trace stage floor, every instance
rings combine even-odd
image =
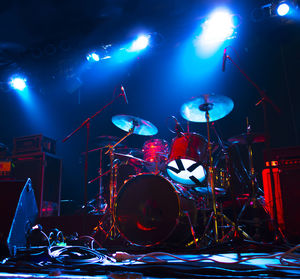
[[[300,278],[300,254],[297,252],[300,247],[300,245],[280,251],[268,252],[258,252],[238,253],[233,251],[229,252],[215,253],[202,253],[196,250],[192,253],[169,253],[157,251],[143,254],[133,254],[119,251],[111,252],[102,250],[92,249],[82,246],[54,246],[49,249],[46,247],[39,247],[29,250],[25,250],[18,253],[17,257],[4,259],[0,267],[0,278],[7,278],[124,278],[225,278]],[[249,248],[249,250],[255,250],[255,247]]]

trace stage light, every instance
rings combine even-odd
[[[150,35],[140,35],[135,41],[134,40],[128,50],[129,52],[133,52],[142,50],[146,48],[149,44],[150,39]]]
[[[284,16],[288,14],[290,10],[290,6],[286,3],[288,2],[280,2],[282,3],[278,3],[280,4],[278,5],[276,10],[278,15],[280,16]]]
[[[10,86],[14,89],[19,91],[23,91],[26,87],[27,86],[26,84],[26,80],[27,82],[26,78],[21,77],[17,76],[15,76],[11,78],[9,82]]]
[[[203,32],[201,36],[202,43],[203,42],[208,44],[218,42],[222,42],[229,38],[233,35],[234,31],[233,15],[228,11],[224,9],[220,9],[213,12],[203,24],[202,26]]]
[[[86,57],[88,61],[93,62],[98,62],[100,59],[99,55],[97,53],[93,52],[93,53],[88,54]]]

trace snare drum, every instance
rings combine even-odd
[[[168,175],[175,181],[187,185],[198,185],[204,180],[206,176],[206,172],[204,166],[207,159],[207,141],[201,135],[194,133],[184,133],[182,136],[174,138],[172,142],[171,149],[168,161],[167,170]]]

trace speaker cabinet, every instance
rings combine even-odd
[[[60,215],[61,184],[62,160],[55,156],[44,152],[40,153],[35,153],[23,155],[19,155],[12,157],[15,165],[14,172],[14,176],[18,179],[24,179],[31,178],[33,188],[38,206],[39,212],[39,217],[44,216],[56,216]]]
[[[296,242],[300,241],[300,165],[298,166],[295,165],[290,167],[286,166],[272,168],[273,175],[274,179],[275,197],[273,197],[272,192],[271,184],[270,169],[263,170],[263,181],[265,198],[266,206],[270,212],[272,217],[274,218],[273,201],[275,200],[277,220],[279,227],[284,233],[288,240],[292,242]]]

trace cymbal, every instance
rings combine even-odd
[[[137,148],[133,148],[125,146],[123,148],[122,146],[120,147],[117,146],[115,149],[116,150],[119,152],[125,152],[130,155],[137,156],[141,156],[143,155],[143,151],[141,149]]]
[[[114,153],[114,156],[121,159],[128,160],[129,160],[129,162],[135,165],[140,166],[145,164],[146,162],[145,160],[135,157],[129,154],[118,153]]]
[[[112,117],[112,121],[114,125],[115,125],[119,128],[127,132],[131,129],[133,128],[133,134],[141,135],[146,136],[151,136],[157,134],[158,130],[157,129],[152,123],[148,121],[134,116],[126,115],[117,115]]]
[[[265,142],[265,135],[261,133],[244,133],[230,138],[227,140],[233,144],[237,144],[235,143],[247,145],[254,143],[260,143]]]
[[[200,96],[189,101],[182,105],[181,109],[181,113],[182,117],[189,121],[196,122],[206,122],[206,111],[210,112],[209,113],[209,121],[212,122],[220,119],[224,117],[232,111],[234,104],[232,100],[228,97],[220,95],[210,94],[205,94]]]

